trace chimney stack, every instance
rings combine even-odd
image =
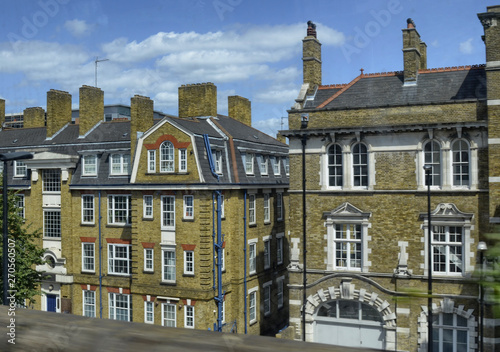
[[[29,107],[31,108],[26,108],[23,113],[23,127],[26,128],[30,128],[45,127],[45,112],[43,108],[39,107]]]
[[[154,101],[148,97],[137,95],[131,98],[131,132],[130,136],[131,140],[131,151],[135,150],[136,142],[139,137],[139,132],[143,133],[153,126],[154,122]]]
[[[82,137],[86,135],[95,125],[104,119],[104,92],[100,88],[84,85],[79,90],[79,136]]]
[[[217,88],[212,82],[203,83],[182,85],[178,90],[178,114],[180,118],[198,117],[217,116]]]
[[[5,101],[4,99],[0,99],[0,129],[2,129],[5,122]]]
[[[72,105],[72,97],[68,92],[51,89],[47,94],[47,119],[46,123],[47,129],[47,138],[51,138],[60,130],[66,125],[71,123],[71,119],[72,113],[71,109]]]
[[[247,99],[243,97],[239,96],[228,96],[228,113],[229,117],[237,120],[251,127],[251,102]]]
[[[427,68],[426,44],[421,41],[419,33],[417,32],[415,24],[411,18],[407,18],[407,28],[402,30],[403,32],[403,45],[404,67],[404,85],[411,85],[416,84],[418,75],[418,70],[422,70]]]
[[[312,21],[308,21],[307,36],[303,40],[303,84],[309,84],[309,88],[308,93],[316,87],[316,86],[321,85],[322,79],[321,43],[316,37],[316,25]]]

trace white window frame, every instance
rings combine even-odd
[[[368,189],[370,186],[370,158],[367,144],[360,142],[356,142],[352,147],[352,163],[351,167],[352,171],[352,184],[354,189]],[[366,153],[366,163],[361,162],[361,155],[365,154],[360,151],[357,155],[354,150],[358,147],[364,147]],[[360,178],[360,185],[355,185],[356,178]],[[360,161],[356,163],[355,161],[356,155],[360,156]],[[361,171],[363,167],[366,167],[366,174]],[[366,178],[366,185],[362,180]]]
[[[183,198],[183,218],[186,219],[190,220],[194,219],[194,195],[185,195]],[[189,199],[191,199],[191,203],[189,206]]]
[[[111,275],[126,276],[130,276],[131,274],[132,259],[131,258],[132,244],[126,244],[108,243],[108,274]],[[126,248],[125,253],[127,257],[126,258],[122,257],[116,257],[116,248]],[[122,272],[117,271],[117,267],[126,268],[126,270]],[[121,265],[117,265],[118,262]],[[127,265],[122,265],[124,263]]]
[[[14,177],[26,177],[27,175],[27,166],[25,162],[17,160],[14,160]]]
[[[146,272],[154,272],[154,249],[152,248],[144,248],[144,252],[143,250],[144,256],[144,265],[143,270]],[[150,257],[149,255],[150,252]]]
[[[248,175],[253,175],[254,173],[254,162],[255,154],[251,153],[244,153],[243,156],[244,165],[245,173]]]
[[[194,251],[190,250],[185,250],[183,254],[184,254],[184,275],[194,275],[195,271],[195,266]]]
[[[131,224],[131,195],[126,195],[119,194],[115,195],[108,195],[108,224],[113,225],[125,226]],[[123,209],[116,206],[116,200],[121,197],[126,198],[125,208]],[[117,216],[117,212],[121,212],[125,211],[126,215],[125,218],[125,222],[121,221],[116,221],[123,216]]]
[[[114,320],[131,321],[132,315],[132,300],[130,294],[109,293],[109,319]],[[126,307],[121,307],[117,308],[116,302],[117,298],[121,298],[123,297],[127,299],[121,302],[126,302]],[[124,311],[127,318],[126,320],[120,319],[116,319],[118,315],[116,310]]]
[[[82,199],[81,206],[82,211],[81,212],[82,217],[81,218],[82,224],[95,224],[95,199],[94,195],[84,194],[82,194],[81,199]],[[91,221],[87,219],[91,217]],[[87,201],[86,203],[86,199],[87,197]],[[91,207],[89,206],[87,205],[91,205]]]
[[[43,169],[42,172],[42,194],[61,194],[61,169]]]
[[[187,172],[187,149],[183,148],[179,149],[179,172]]]
[[[269,269],[271,266],[271,242],[272,236],[265,236],[264,238],[263,236],[264,250],[263,254],[264,260],[264,269]]]
[[[161,229],[164,230],[175,230],[175,196],[162,196],[161,198],[162,202],[161,215]],[[173,208],[171,209],[164,210],[166,209],[165,207],[170,205]]]
[[[276,195],[276,215],[277,221],[282,221],[283,219],[283,193],[279,192]]]
[[[249,266],[249,274],[251,275],[256,273],[257,271],[257,239],[250,239],[252,240],[248,240],[248,244],[249,250],[248,254]]]
[[[284,249],[283,245],[284,243],[284,233],[280,233],[276,234],[276,251],[277,265],[279,265],[283,264],[284,252],[283,253]]]
[[[224,272],[226,270],[225,263],[225,248],[222,248],[221,251],[221,270]]]
[[[160,173],[175,173],[175,149],[173,143],[169,141],[164,141],[160,146]]]
[[[157,172],[156,171],[156,150],[148,150],[148,161],[147,159],[148,167],[148,172],[153,173]]]
[[[195,327],[195,307],[191,305],[184,305],[184,327],[187,328],[194,329]]]
[[[144,195],[143,198],[143,218],[148,219],[152,219],[153,217],[153,195]]]
[[[272,281],[269,281],[263,284],[263,304],[264,316],[266,316],[266,317],[271,315],[272,308],[271,303],[271,297]]]
[[[344,169],[345,165],[344,154],[342,148],[340,144],[335,143],[328,146],[325,159],[326,159],[326,182],[328,189],[342,189],[344,185],[344,174],[345,170]],[[340,163],[337,162],[337,159],[338,153],[331,153],[331,148],[337,148],[340,153]],[[332,155],[335,159],[333,163],[330,163],[330,158]],[[332,168],[336,171],[332,174],[330,172],[330,168]],[[336,178],[335,179],[335,183],[330,182],[332,177]],[[338,174],[337,170],[341,169],[340,170],[340,174]],[[336,181],[340,178],[339,182]]]
[[[176,261],[176,252],[175,247],[165,247],[163,248],[162,249],[162,273],[161,280],[162,282],[171,283],[175,283],[176,281],[176,272],[177,268]],[[167,253],[172,254],[173,254],[173,265],[171,264],[165,264],[165,257]],[[167,270],[165,270],[169,268],[173,268],[173,272],[170,272],[173,276],[169,278],[166,278]]]
[[[469,349],[471,342],[469,323],[467,318],[456,313],[445,313],[441,312],[436,315],[437,322],[433,322],[433,340],[438,343],[438,346],[434,345],[434,351],[449,351],[449,348],[444,349],[443,342],[443,330],[452,330],[452,339],[450,347],[452,347],[452,351],[455,352],[457,351],[457,335],[459,331],[466,333],[467,337],[467,341],[465,345],[465,351],[469,351]],[[449,325],[445,325],[443,321],[444,321],[444,315],[452,315],[453,324]],[[465,325],[461,326],[457,325],[458,318],[465,320]],[[474,342],[474,338],[472,336],[472,342]]]
[[[62,230],[61,227],[61,213],[60,209],[44,209],[43,214],[44,218],[43,219],[43,237],[47,239],[60,239]],[[48,235],[49,231],[48,230],[48,226],[50,222],[51,228],[50,235]],[[53,215],[49,220],[48,216],[51,214]],[[52,222],[56,220],[58,222]]]
[[[289,157],[286,157],[282,159],[283,161],[283,165],[285,170],[285,174],[288,176],[289,176]]]
[[[82,242],[82,272],[95,273],[95,243],[91,242]],[[92,255],[87,255],[87,251],[91,248]]]
[[[110,169],[109,174],[112,176],[119,176],[128,175],[130,171],[130,154],[122,153],[112,153],[114,154],[110,154],[109,160]],[[116,156],[120,157],[119,158],[119,162],[115,162],[114,158]],[[115,170],[116,167],[119,170]]]
[[[154,324],[154,302],[152,301],[144,301],[144,323],[150,324]]]
[[[265,155],[257,155],[257,157],[259,165],[259,169],[261,173],[261,175],[266,176],[269,174],[268,169],[268,157]]]
[[[258,286],[257,286],[248,290],[248,300],[249,316],[248,314],[249,320],[249,324],[253,324],[253,323],[257,322],[258,318],[257,299]]]
[[[249,225],[255,225],[256,223],[256,195],[254,194],[250,194],[248,198],[249,202],[248,208],[249,216]]]
[[[177,309],[177,305],[169,302],[165,302],[167,303],[162,303],[161,307],[161,311],[162,317],[161,315],[162,326],[171,327],[176,327],[177,319],[177,315],[176,313]],[[173,318],[165,318],[165,313],[167,313],[167,306],[170,313],[173,313]],[[166,323],[170,321],[170,324]]]
[[[82,316],[87,317],[95,318],[96,316],[96,291],[88,290],[82,290]],[[91,313],[92,314],[87,314],[87,312]],[[90,301],[90,303],[88,299],[92,300]],[[89,297],[86,296],[89,295]],[[91,309],[86,309],[89,308]]]
[[[214,163],[215,171],[218,174],[222,174],[222,151],[217,149],[212,149],[212,158]]]
[[[464,240],[465,230],[463,226],[436,225],[432,224],[431,239],[432,254],[432,269],[433,275],[440,276],[462,276],[464,272]],[[456,255],[452,252],[451,248],[460,248],[460,263],[456,266],[460,268],[459,272],[451,270],[452,260]],[[436,270],[436,265],[438,265],[435,261],[436,256],[440,256],[438,255],[444,256],[445,264],[445,270]],[[459,234],[462,241],[452,241],[451,238],[457,233],[450,231],[451,228],[460,229],[461,233]],[[444,240],[438,240],[435,238],[440,236],[440,235],[444,237]],[[442,247],[441,251],[436,249]]]
[[[82,156],[82,176],[97,176],[98,171],[97,170],[98,165],[97,161],[98,159],[96,154],[88,154]],[[89,159],[93,159],[94,160],[89,160]]]
[[[372,213],[364,212],[346,202],[325,215],[326,218],[325,225],[327,229],[327,254],[326,271],[332,271],[336,270],[343,271],[355,271],[368,272],[371,263],[368,259],[368,255],[369,251],[368,244],[371,240],[368,230],[371,226],[369,219]],[[344,225],[342,224],[353,225],[361,225],[361,267],[349,269],[350,268],[342,267],[336,265],[336,245],[337,241],[336,237],[336,225]]]
[[[448,227],[457,227],[462,228],[461,240],[462,260],[462,272],[434,271],[434,254],[432,260],[433,275],[445,277],[461,277],[469,275],[474,270],[474,266],[470,264],[474,255],[470,248],[474,242],[471,236],[471,230],[473,230],[472,220],[474,215],[473,213],[466,213],[461,211],[452,203],[441,203],[431,212],[432,228],[441,226]],[[420,219],[423,220],[422,229],[422,241],[426,247],[423,248],[428,248],[428,225],[427,212],[420,213]],[[421,266],[425,273],[428,274],[428,250],[424,251]],[[437,245],[434,238],[434,231],[432,231],[432,252],[434,253],[434,246]],[[454,242],[453,245],[455,245],[459,242]],[[449,256],[447,260],[449,263]]]
[[[225,214],[224,201],[224,195],[222,195],[220,196],[221,202],[221,218],[225,218]]]
[[[271,157],[273,170],[273,174],[276,176],[281,175],[280,164],[280,158],[276,156],[272,156],[274,157]]]
[[[271,215],[270,216],[271,211],[270,200],[270,195],[269,193],[265,193],[264,196],[264,223],[270,223]]]
[[[334,265],[337,270],[354,271],[360,271],[363,266],[363,237],[361,224],[357,223],[338,223],[333,226],[334,237],[333,239],[334,245]],[[339,251],[338,245],[340,245],[343,253],[345,253],[345,258],[338,258],[337,255]],[[360,264],[353,264],[353,255],[358,252],[355,251],[354,246],[359,247],[359,255],[354,258],[355,262]],[[344,264],[340,266],[339,261],[343,260]],[[345,235],[345,237],[341,237],[341,235]],[[356,236],[359,235],[359,238]]]
[[[451,175],[451,187],[458,189],[471,189],[471,150],[469,142],[463,139],[458,139],[453,141],[452,140],[450,151],[451,154],[449,159],[451,163],[450,171]],[[466,147],[466,149],[459,149],[455,147],[463,143]],[[457,175],[461,178],[459,184],[455,184],[455,178]],[[460,167],[460,172],[457,174],[455,171],[455,167]],[[463,179],[466,174],[468,181],[465,182]],[[466,155],[467,161],[462,160],[464,155]],[[457,155],[459,158],[458,162],[456,159]],[[461,170],[466,169],[466,173]]]
[[[434,139],[430,139],[423,144],[422,149],[423,160],[424,166],[429,165],[432,167],[431,172],[431,189],[441,189],[444,183],[443,166],[443,149],[441,144],[438,140]],[[435,161],[434,154],[434,147],[431,147],[431,151],[427,152],[426,149],[429,144],[433,146],[436,145],[439,149],[438,155],[439,159]],[[423,185],[427,188],[427,177],[422,167],[423,179]],[[426,163],[426,156],[430,153],[431,155],[431,161]],[[434,179],[439,176],[439,183]]]
[[[16,196],[16,201],[17,215],[23,219],[25,219],[25,195],[20,193],[17,193]],[[3,163],[0,163],[1,164],[3,165]]]

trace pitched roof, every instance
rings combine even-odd
[[[417,83],[413,85],[404,85],[403,71],[374,74],[361,74],[348,84],[331,86],[320,86],[314,96],[307,99],[304,105],[304,109],[338,109],[363,108],[426,104],[448,103],[469,100],[481,100],[486,98],[485,65],[477,65],[425,70],[419,71]]]

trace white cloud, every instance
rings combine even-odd
[[[93,27],[89,25],[83,20],[73,19],[75,20],[69,20],[65,22],[64,26],[73,36],[78,37],[84,36],[90,32],[92,28]]]
[[[459,44],[459,51],[464,54],[471,54],[473,51],[473,46],[472,44],[473,38],[469,38],[469,39]]]

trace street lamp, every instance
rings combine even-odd
[[[306,342],[305,327],[306,301],[306,252],[307,254],[306,247],[306,193],[306,169],[305,152],[307,141],[307,136],[304,132],[302,135],[302,189],[303,223],[303,290],[302,323],[302,340]],[[301,114],[301,129],[307,128],[309,119],[309,114]]]
[[[23,152],[13,152],[9,153],[0,154],[0,161],[3,161],[3,239],[2,266],[3,288],[3,305],[8,305],[7,301],[8,281],[8,272],[7,268],[8,264],[8,258],[7,254],[8,250],[8,194],[7,196],[8,189],[7,185],[8,179],[7,175],[8,173],[8,162],[14,160],[33,159],[33,153]]]
[[[426,176],[428,208],[428,239],[427,243],[428,261],[428,351],[431,352],[433,351],[433,330],[432,326],[433,322],[432,305],[432,244],[431,246],[432,239],[431,208],[431,193],[430,191],[432,166],[427,164],[423,166]]]
[[[484,263],[484,253],[487,249],[487,246],[485,242],[482,241],[477,244],[477,250],[480,255],[480,286],[479,284],[480,292],[480,351],[483,352],[484,350],[484,289],[483,285]]]

